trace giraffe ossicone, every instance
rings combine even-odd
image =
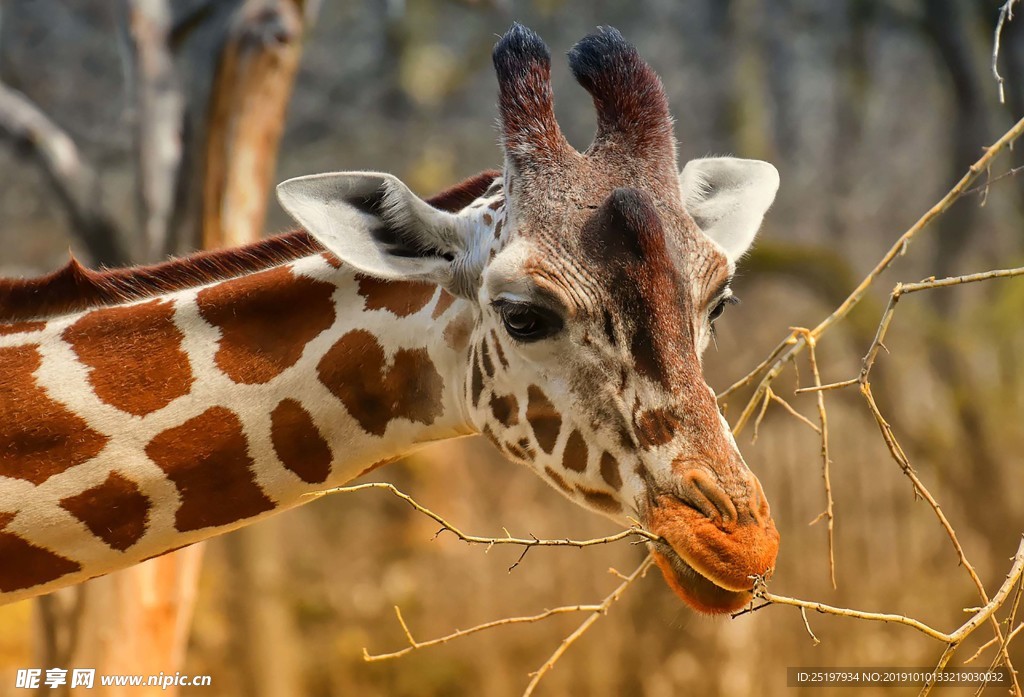
[[[599,119],[594,143],[582,154],[567,144],[553,115],[549,50],[532,31],[515,24],[495,46],[504,166],[423,201],[392,175],[374,172],[320,174],[289,180],[278,186],[279,201],[306,230],[237,250],[196,255],[153,267],[95,273],[74,264],[48,278],[0,283],[0,602],[20,599],[96,576],[229,530],[301,503],[308,492],[342,484],[427,442],[478,432],[582,506],[620,521],[635,518],[664,539],[650,547],[669,585],[692,607],[711,614],[732,611],[750,600],[751,578],[773,568],[779,540],[761,485],[745,465],[701,373],[701,357],[725,303],[736,261],[750,245],[779,185],[776,170],[766,163],[732,158],[693,159],[680,170],[666,96],[657,75],[615,29],[601,28],[569,51],[569,67],[593,98]]]

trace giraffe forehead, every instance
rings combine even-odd
[[[730,274],[731,266],[726,256],[697,226],[678,198],[678,183],[673,179],[670,193],[652,191],[647,187],[609,189],[607,185],[598,187],[597,193],[553,191],[539,200],[514,200],[508,216],[516,230],[489,271],[491,287],[499,286],[527,296],[538,289],[556,295],[572,315],[582,307],[603,307],[627,316],[654,308],[676,316],[687,316],[693,303],[700,303]],[[643,215],[622,217],[610,209],[623,192],[633,192]]]

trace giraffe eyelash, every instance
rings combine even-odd
[[[732,294],[730,289],[726,288],[725,292],[729,294],[721,296],[708,313],[709,328],[712,339],[716,339],[716,332],[714,324],[724,311],[725,305],[736,305],[740,304],[739,298]]]

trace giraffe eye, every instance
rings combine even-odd
[[[546,308],[519,302],[499,301],[493,304],[501,317],[505,329],[512,338],[524,342],[532,342],[552,336],[562,328],[562,320],[557,314]]]
[[[739,300],[735,296],[730,295],[721,298],[713,307],[709,312],[708,316],[709,322],[713,324],[723,313],[727,305],[732,304],[738,304]]]

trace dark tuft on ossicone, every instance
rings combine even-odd
[[[550,51],[538,34],[517,22],[499,39],[493,50],[493,61],[499,82],[515,79],[529,68],[532,64],[539,64],[550,69]]]
[[[570,68],[577,81],[589,91],[600,81],[606,79],[606,73],[610,70],[623,73],[620,77],[628,79],[631,73],[644,64],[634,46],[627,41],[618,30],[612,27],[599,27],[597,31],[585,37],[569,50],[568,57]]]

